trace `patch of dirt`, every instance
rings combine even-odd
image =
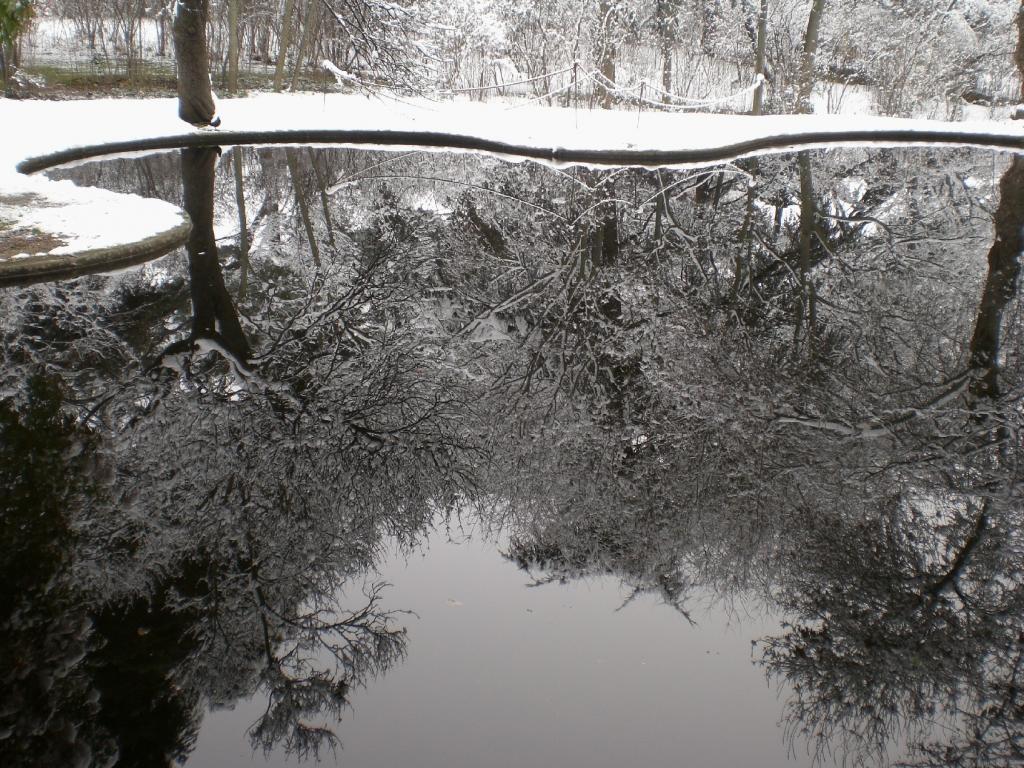
[[[0,206],[6,206],[23,207],[28,206],[37,207],[53,207],[54,203],[45,200],[37,194],[29,192],[29,193],[6,194],[0,193]],[[2,222],[0,222],[0,233],[3,229]]]
[[[142,68],[133,78],[124,74],[95,71],[79,71],[52,66],[26,67],[20,80],[8,82],[7,96],[16,99],[67,100],[103,97],[163,97],[176,95],[176,80],[172,71],[156,68]]]
[[[20,96],[25,99],[54,100],[62,101],[103,98],[142,98],[151,97],[155,98],[176,96],[176,83],[172,81],[163,83],[141,83],[131,84],[125,79],[105,79],[97,78],[93,80],[85,80],[73,83],[62,83],[49,86]]]
[[[143,64],[132,78],[120,73],[102,72],[98,66],[92,69],[76,69],[74,65],[37,64],[26,66],[27,82],[12,88],[9,97],[20,99],[53,100],[69,100],[103,98],[177,97],[177,82],[170,59]],[[264,70],[242,70],[239,82],[241,95],[253,90],[270,89],[273,78],[273,64]],[[329,85],[326,73],[316,70],[309,70],[299,74],[300,89],[325,90]],[[215,78],[214,85],[220,94],[227,90],[222,78]],[[330,90],[334,88],[331,77]]]
[[[44,233],[28,229],[19,229],[5,230],[0,223],[0,260],[8,260],[18,254],[34,254],[48,252],[55,248],[66,245],[66,241],[60,239],[51,234]]]

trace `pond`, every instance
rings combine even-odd
[[[247,766],[315,763],[361,766],[615,766],[1008,765],[1024,760],[1024,517],[1021,506],[1021,315],[1016,293],[1024,220],[1024,160],[978,149],[820,150],[686,171],[561,169],[462,154],[292,147],[184,150],[51,171],[52,176],[182,204],[195,223],[186,248],[129,271],[0,290],[0,583],[0,761],[5,765]]]

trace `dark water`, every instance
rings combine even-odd
[[[1024,547],[1020,495],[1021,321],[1016,292],[1024,208],[1024,164],[1007,156],[963,150],[849,151],[757,160],[701,172],[560,171],[475,157],[301,149],[188,152],[86,165],[57,175],[183,204],[196,223],[187,248],[133,271],[0,291],[0,510],[0,765],[246,765],[314,761],[353,766],[753,766],[830,764],[1009,765],[1024,762]]]

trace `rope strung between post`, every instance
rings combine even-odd
[[[763,75],[758,75],[750,86],[744,89],[722,97],[711,99],[691,99],[675,96],[646,81],[641,81],[631,86],[621,86],[610,80],[598,71],[585,72],[597,85],[617,95],[624,100],[644,104],[663,111],[677,111],[699,110],[707,107],[725,103],[750,95],[765,81]],[[659,93],[668,96],[681,104],[667,104],[644,97],[641,92],[646,88],[650,88]]]
[[[696,99],[675,95],[646,80],[641,80],[630,86],[619,85],[596,70],[583,70],[576,61],[573,65],[548,73],[524,79],[499,84],[455,89],[434,90],[433,95],[449,95],[498,90],[558,77],[571,72],[573,76],[569,82],[541,95],[532,97],[523,103],[509,108],[513,109],[556,96],[578,85],[579,81],[577,73],[591,80],[599,87],[616,95],[621,99],[663,111],[675,112],[694,111],[734,101],[751,95],[761,86],[767,82],[763,74],[758,74],[751,85],[741,90],[718,98]],[[323,68],[332,74],[339,85],[355,85],[363,87],[379,87],[379,84],[367,82],[356,76],[340,69],[326,58],[322,63]],[[647,89],[669,99],[673,104],[648,98],[643,93]]]
[[[443,89],[434,92],[438,94],[453,94],[475,92],[490,90],[496,90],[517,85],[525,84],[561,75],[574,70],[576,65],[573,65],[556,71],[521,80],[486,86],[471,87],[456,89]]]

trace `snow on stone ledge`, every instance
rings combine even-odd
[[[60,257],[89,271],[101,269],[105,260],[113,265],[131,263],[131,251],[153,254],[184,241],[188,230],[188,218],[180,208],[164,201],[88,187],[80,187],[69,181],[52,181],[41,176],[26,177],[13,168],[27,154],[38,149],[51,150],[85,136],[102,137],[109,129],[100,102],[23,102],[0,98],[0,121],[5,139],[0,144],[0,255],[0,282],[26,279],[37,267],[42,275],[59,272]],[[4,247],[5,234],[13,237],[14,247]],[[28,244],[30,253],[18,253],[20,244]]]
[[[158,233],[178,228],[188,219],[179,208],[163,201],[99,189],[78,187],[69,181],[51,181],[40,178],[8,179],[2,181],[0,197],[0,220],[8,230],[28,230],[51,235],[65,243],[44,252],[50,255],[62,255],[107,248],[144,240]]]
[[[219,100],[222,131],[292,131],[302,129],[348,129],[446,132],[537,148],[647,150],[708,149],[768,136],[793,136],[808,132],[841,133],[847,131],[953,131],[976,136],[1002,135],[1024,139],[1024,125],[1009,121],[948,122],[855,115],[776,115],[757,117],[741,115],[647,112],[551,107],[537,103],[475,102],[464,100],[437,102],[422,98],[403,99],[346,94],[257,94],[244,98]],[[0,167],[12,167],[22,159],[71,147],[186,134],[195,130],[177,119],[175,99],[103,99],[71,102],[0,100],[0,123],[8,137],[0,148]]]
[[[766,137],[795,137],[814,132],[830,136],[848,131],[905,133],[945,131],[968,137],[1000,137],[1024,149],[1024,125],[1007,121],[959,123],[863,116],[793,115],[754,117],[733,115],[596,110],[552,107],[533,103],[410,100],[359,95],[306,93],[302,94],[263,94],[219,101],[223,133],[241,131],[293,131],[303,129],[344,129],[452,133],[536,149],[662,151],[726,147]],[[59,235],[67,243],[62,252],[135,240],[181,222],[181,212],[170,204],[18,175],[14,166],[27,157],[45,155],[72,147],[185,135],[195,130],[178,120],[175,99],[107,99],[79,101],[17,101],[0,98],[0,124],[5,138],[0,144],[0,189],[5,193],[32,192],[61,204],[4,213],[20,225]]]

